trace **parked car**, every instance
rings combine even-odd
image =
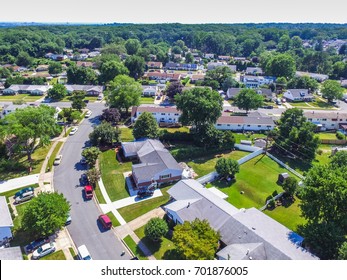
[[[89,185],[89,180],[87,174],[83,173],[82,175],[81,173],[80,183],[82,186]]]
[[[62,155],[57,155],[54,161],[54,165],[59,165],[60,164],[62,159]]]
[[[28,245],[24,248],[27,253],[30,253],[37,249],[38,247],[42,246],[42,245],[50,242],[50,239],[47,237],[42,237],[44,238],[40,238],[33,241]]]
[[[89,103],[89,100],[88,99],[84,99],[86,100],[82,100],[87,104]]]
[[[84,245],[82,245],[78,247],[78,255],[80,260],[92,260],[92,258],[86,246]]]
[[[73,127],[69,134],[69,135],[73,135],[77,132],[78,128],[79,127]]]
[[[71,224],[72,220],[70,213],[68,213],[68,216],[65,223],[65,226]]]
[[[19,191],[15,193],[14,198],[18,197],[27,192],[34,192],[34,188],[32,187],[28,187],[24,188]]]
[[[80,159],[80,163],[84,165],[88,163],[87,162],[85,158],[85,157],[82,156],[81,161]]]
[[[97,101],[98,99],[99,101],[103,99],[103,97],[104,96],[100,95],[97,97]]]
[[[56,246],[54,242],[50,242],[52,243],[47,243],[41,246],[33,252],[32,258],[34,259],[38,259],[43,257],[54,252],[56,250]]]
[[[154,192],[154,190],[144,189],[140,189],[137,193],[137,197],[142,198],[152,196]]]
[[[92,199],[93,197],[93,187],[89,185],[86,185],[84,188],[85,195],[86,199]]]
[[[18,204],[29,200],[33,198],[34,196],[34,192],[32,191],[24,193],[23,194],[15,198],[15,203]]]
[[[89,118],[92,114],[92,113],[93,112],[89,111],[85,114],[85,118]]]
[[[111,229],[112,227],[112,222],[108,216],[104,214],[103,214],[98,217],[98,220],[105,230],[106,229]]]

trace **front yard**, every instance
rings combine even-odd
[[[111,149],[100,154],[99,159],[100,168],[101,172],[102,180],[105,186],[107,192],[112,202],[129,196],[126,185],[125,180],[123,173],[131,170],[132,163],[130,162],[119,163],[117,159],[116,160],[116,155],[115,150]]]
[[[0,103],[1,101],[6,102],[34,102],[38,100],[44,96],[37,96],[26,94],[18,94],[16,95],[0,95]]]

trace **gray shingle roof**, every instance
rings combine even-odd
[[[9,211],[7,203],[6,198],[5,196],[0,196],[0,227],[13,227],[13,223],[10,212]]]
[[[15,247],[12,247],[0,249],[0,260],[23,260],[23,258],[21,250],[19,246]]]
[[[217,256],[224,259],[229,260],[262,260],[267,259],[265,250],[264,245],[263,243],[245,243],[243,244],[232,244],[227,246],[218,252],[217,251]]]

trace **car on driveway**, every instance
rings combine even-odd
[[[79,127],[73,127],[69,134],[69,135],[73,135],[77,132],[78,128]]]
[[[18,197],[27,192],[34,192],[34,188],[32,187],[28,187],[24,188],[19,191],[15,193],[14,198]]]
[[[86,246],[84,245],[82,245],[78,247],[78,255],[80,260],[92,260],[92,258]]]
[[[45,244],[50,242],[50,239],[47,237],[42,237],[44,238],[40,238],[33,241],[24,248],[27,253],[30,253],[37,249],[39,247]]]
[[[58,155],[55,157],[54,164],[55,165],[59,165],[60,164],[62,159],[62,155]]]
[[[85,118],[89,118],[92,114],[92,111],[88,111],[85,115]]]
[[[23,194],[15,198],[15,204],[18,204],[29,200],[33,198],[34,196],[34,192],[32,191],[24,193]]]
[[[49,243],[47,243],[41,246],[33,252],[32,257],[34,259],[39,259],[49,254],[53,253],[56,249],[56,244],[53,242]]]
[[[104,229],[107,230],[112,228],[112,222],[108,216],[105,214],[103,214],[98,217],[98,220]]]

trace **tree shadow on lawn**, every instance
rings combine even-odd
[[[151,252],[153,254],[154,254],[160,250],[162,242],[162,240],[160,239],[157,241],[153,241],[147,237],[146,236],[142,238],[141,241]]]

